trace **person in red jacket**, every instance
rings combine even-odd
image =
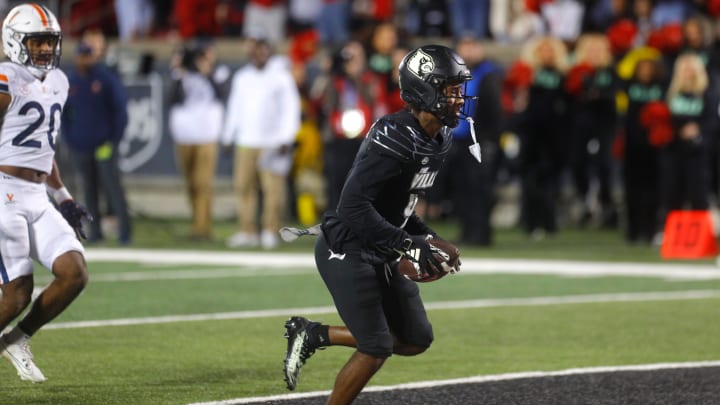
[[[217,0],[175,0],[174,12],[180,36],[185,39],[200,37],[215,36],[221,34],[221,28],[216,18],[216,12],[218,8],[218,4]]]

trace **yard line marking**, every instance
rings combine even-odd
[[[302,274],[313,274],[316,272],[309,269],[303,268],[293,268],[289,269],[273,268],[272,269],[256,267],[240,267],[220,269],[214,268],[183,270],[153,271],[139,272],[118,272],[91,274],[90,279],[90,283],[103,282],[118,282],[123,281],[127,282],[140,281],[167,280],[186,280],[220,278],[247,277],[268,276],[282,276]],[[53,278],[43,277],[37,277],[38,282],[49,282]]]
[[[715,298],[720,298],[720,290],[690,290],[688,291],[657,292],[606,294],[576,295],[520,298],[487,299],[456,301],[435,302],[425,303],[426,310],[432,310],[521,306],[557,305],[568,304],[657,301],[685,300]],[[114,326],[124,326],[199,321],[244,319],[298,315],[314,315],[335,313],[335,306],[317,307],[274,309],[202,314],[161,316],[137,318],[130,318],[52,323],[44,326],[42,330],[84,328]]]
[[[632,371],[651,371],[677,369],[712,367],[720,367],[720,361],[699,361],[694,362],[660,363],[648,364],[576,368],[553,371],[534,371],[507,373],[492,375],[480,375],[472,377],[442,380],[437,380],[408,383],[389,386],[370,386],[364,389],[363,392],[379,392],[427,388],[450,385],[493,382],[523,379],[555,377]],[[320,397],[330,395],[330,390],[291,394],[284,394],[261,397],[239,398],[226,400],[195,403],[189,405],[221,405],[263,403],[270,401],[292,400],[296,399]]]
[[[720,279],[720,268],[712,265],[679,264],[673,263],[644,263],[598,262],[546,260],[495,259],[463,258],[462,273],[496,274],[544,274],[575,277],[629,276],[636,277],[656,277],[674,280],[703,280]],[[86,252],[86,259],[91,262],[104,261],[144,263],[149,264],[166,264],[229,265],[265,268],[315,268],[313,253],[241,252],[128,249],[90,248]]]

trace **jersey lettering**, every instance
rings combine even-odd
[[[45,113],[41,104],[35,101],[31,101],[22,106],[18,113],[20,115],[27,115],[32,110],[36,110],[38,113],[38,118],[34,121],[26,128],[13,138],[12,143],[15,146],[37,148],[41,148],[41,142],[33,139],[29,140],[24,140],[29,136],[33,134],[42,124],[45,118]],[[59,103],[55,103],[50,108],[49,120],[47,136],[50,147],[54,150],[55,148],[55,140],[57,133],[55,129],[55,113],[62,113],[62,107]]]
[[[411,189],[423,189],[430,188],[434,183],[436,177],[438,173],[437,171],[430,172],[428,167],[423,167],[414,177],[411,183]]]

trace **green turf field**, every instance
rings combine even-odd
[[[3,389],[0,403],[26,404],[176,404],[286,393],[281,371],[285,345],[283,321],[295,311],[312,307],[310,317],[332,323],[339,322],[321,280],[311,268],[292,266],[261,269],[235,265],[142,263],[124,262],[90,262],[91,282],[77,302],[31,341],[36,362],[50,380],[40,386],[20,381],[10,363],[0,358],[0,383]],[[720,359],[720,323],[720,280],[684,280],[631,276],[583,277],[581,264],[577,276],[461,273],[421,287],[435,328],[436,342],[426,354],[411,358],[392,357],[371,383],[377,385],[533,370],[555,370],[575,367],[691,361]],[[516,231],[502,231],[495,249],[463,249],[465,257],[489,257],[658,262],[656,247],[627,247],[616,233],[593,231],[567,231],[552,239],[533,243]],[[299,391],[330,390],[335,374],[350,354],[347,348],[330,348],[315,355],[303,369]],[[220,241],[201,245],[185,242],[178,236],[187,224],[176,222],[164,228],[151,220],[138,225],[143,236],[136,239],[137,246],[227,251]],[[532,305],[532,297],[572,297],[569,302]],[[281,248],[281,252],[309,252],[311,239]],[[39,269],[37,280],[40,287],[51,279]],[[223,224],[220,231],[228,235],[233,227]],[[109,326],[111,320],[122,320],[123,325]],[[578,303],[579,296],[596,302]],[[188,320],[187,315],[199,315],[200,320]],[[707,269],[709,260],[698,262]],[[80,321],[100,321],[89,325]]]

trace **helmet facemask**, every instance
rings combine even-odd
[[[467,117],[472,117],[474,111],[476,97],[466,95],[467,85],[467,79],[455,80],[440,86],[438,93],[438,99],[435,107],[430,110],[442,123],[442,124],[452,128],[456,127],[459,123],[460,119],[464,119]],[[457,116],[453,101],[459,98],[463,100],[463,104],[460,109]],[[457,94],[447,94],[451,86],[456,86],[461,85]]]
[[[37,69],[44,72],[47,72],[58,67],[61,55],[61,49],[62,35],[59,33],[34,33],[32,34],[25,34],[22,41],[23,47],[20,54],[20,58],[25,60],[24,64],[29,67]],[[33,52],[27,42],[36,41],[42,44],[46,41],[53,41],[49,50],[40,49]],[[39,49],[44,45],[38,45]]]

